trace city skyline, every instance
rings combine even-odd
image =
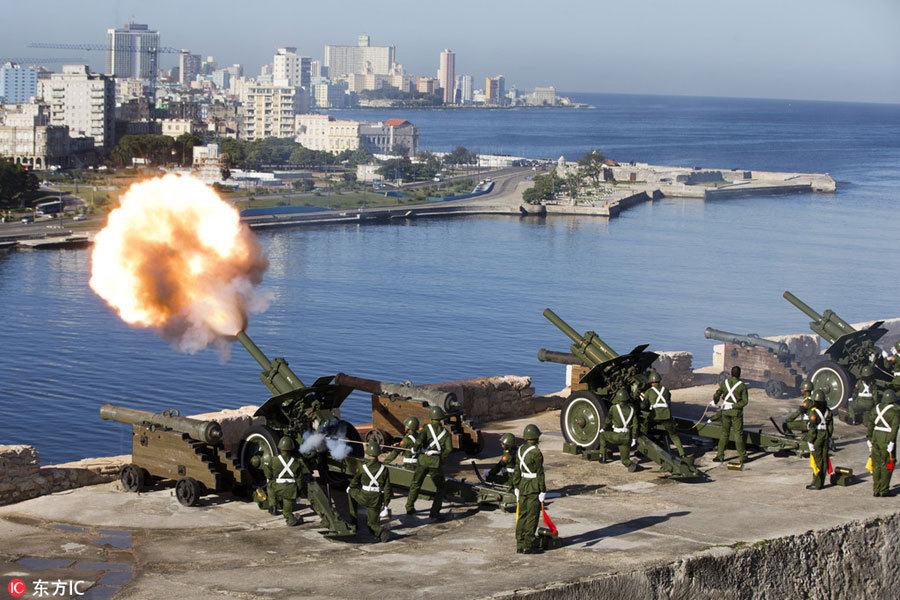
[[[436,16],[434,8],[402,0],[386,8],[350,0],[338,15],[325,6],[300,5],[279,0],[264,4],[267,13],[280,18],[254,19],[254,7],[231,1],[197,1],[187,6],[166,0],[149,5],[132,0],[109,0],[76,7],[57,0],[50,0],[40,5],[9,4],[2,9],[9,22],[18,24],[0,42],[0,58],[83,55],[95,71],[105,71],[104,52],[56,51],[28,48],[28,42],[104,43],[107,30],[135,21],[160,32],[160,45],[189,49],[192,54],[215,57],[220,65],[243,63],[247,75],[255,75],[280,46],[297,47],[298,54],[322,60],[325,45],[355,45],[358,34],[367,33],[375,45],[396,46],[396,59],[410,73],[432,77],[441,51],[451,47],[456,55],[455,73],[473,75],[476,82],[499,73],[521,90],[549,84],[564,92],[600,92],[900,103],[900,42],[892,32],[900,20],[900,3],[893,0],[877,0],[853,5],[835,0],[798,0],[788,4],[765,0],[742,6],[711,0],[689,0],[679,3],[657,0],[628,3],[564,1],[551,6],[534,2],[478,3],[462,0]],[[178,55],[160,55],[161,67],[177,66]]]

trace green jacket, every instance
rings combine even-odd
[[[833,436],[833,413],[827,408],[817,408],[815,406],[808,411],[809,424],[806,438],[808,443],[813,443],[826,441]]]
[[[417,437],[415,433],[411,432],[407,432],[399,443],[399,447],[406,449],[402,453],[404,465],[415,465],[417,462],[416,457],[417,455],[414,449],[417,441]],[[401,451],[394,449],[385,458],[384,463],[390,463],[397,458]]]
[[[628,433],[632,439],[636,438],[638,417],[637,412],[630,403],[623,402],[621,403],[614,403],[609,409],[604,426],[605,431],[620,433]]]
[[[517,450],[517,463],[513,475],[513,487],[518,489],[521,495],[536,494],[546,491],[542,454],[535,441],[527,441]]]
[[[491,468],[488,474],[490,478],[499,474],[500,474],[502,469],[507,469],[501,473],[504,474],[512,474],[515,470],[517,462],[517,448],[515,446],[503,449],[503,453],[495,466]]]
[[[452,441],[450,432],[438,422],[429,422],[422,429],[418,435],[414,449],[418,454],[418,464],[430,468],[440,468],[443,458],[447,457],[452,450]]]
[[[878,383],[873,380],[869,382],[865,382],[860,378],[856,383],[852,395],[853,401],[855,401],[861,398],[864,400],[870,400],[873,404],[877,403],[877,397],[879,389]]]
[[[384,504],[388,504],[391,499],[392,491],[390,479],[389,469],[376,458],[371,458],[360,464],[358,470],[349,483],[349,487],[354,488],[360,488],[368,500],[375,500],[381,495]]]
[[[732,376],[722,382],[714,394],[713,399],[717,405],[721,399],[722,403],[721,415],[725,416],[739,416],[742,412],[743,408],[748,404],[749,398],[746,386],[739,378]]]
[[[261,465],[264,473],[271,483],[277,485],[282,485],[286,484],[299,486],[302,480],[304,471],[303,466],[303,462],[299,455],[293,452],[290,453],[285,457],[279,452],[270,456],[268,460]]]
[[[889,442],[896,441],[898,430],[900,427],[900,407],[893,403],[878,403],[869,412],[866,420],[867,424],[867,432],[866,436],[869,441],[885,448]]]
[[[671,395],[670,391],[660,384],[660,388],[652,386],[643,393],[642,409],[651,411],[654,421],[667,421],[671,419]]]
[[[799,419],[804,420],[808,420],[808,413],[813,404],[811,400],[808,396],[803,398],[803,402],[799,408],[793,412],[789,414],[785,420],[789,422],[794,421]]]

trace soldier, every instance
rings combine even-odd
[[[604,427],[600,432],[600,461],[605,463],[608,459],[607,454],[607,441],[617,445],[619,449],[621,462],[632,472],[637,471],[637,463],[630,460],[630,450],[636,446],[637,423],[635,408],[629,403],[629,394],[624,388],[620,388],[616,393],[613,399],[614,403],[607,415]]]
[[[513,434],[505,433],[500,438],[500,442],[502,450],[502,454],[497,464],[489,470],[485,470],[484,477],[487,481],[504,485],[510,483],[517,462],[516,457],[517,449],[515,445],[515,438]]]
[[[870,411],[875,404],[875,397],[877,390],[873,369],[871,365],[864,365],[860,371],[860,378],[856,383],[854,390],[848,405],[848,413],[849,423],[854,424],[860,423],[865,415]]]
[[[514,492],[518,502],[516,528],[517,553],[530,554],[541,553],[535,534],[546,492],[542,453],[538,447],[538,442],[541,432],[535,424],[527,424],[522,433],[526,443],[517,450],[517,462],[513,475]]]
[[[814,386],[810,380],[804,380],[801,384],[800,389],[802,402],[800,407],[789,415],[782,423],[784,432],[788,435],[792,435],[796,432],[806,432],[808,428],[809,411],[813,408],[813,403],[811,395]]]
[[[712,461],[723,463],[726,445],[733,432],[740,463],[743,464],[746,460],[746,453],[743,436],[743,409],[748,403],[749,399],[746,386],[740,379],[741,370],[739,366],[733,366],[731,370],[731,376],[723,381],[715,393],[709,405],[716,406],[722,399],[722,408],[720,412],[722,433],[718,445],[717,455]]]
[[[889,374],[893,378],[890,384],[896,393],[900,391],[900,341],[897,341],[892,349],[891,355],[884,360],[884,362]]]
[[[403,467],[410,470],[414,470],[418,462],[417,453],[415,449],[419,426],[419,419],[413,416],[404,419],[405,434],[398,446],[405,449],[402,453],[403,457]],[[394,448],[386,457],[384,463],[391,463],[402,452]]]
[[[818,469],[818,473],[814,472],[812,483],[805,489],[819,490],[824,487],[825,478],[828,471],[828,455],[829,441],[833,433],[833,417],[831,412],[827,407],[825,395],[821,390],[816,390],[813,394],[813,407],[809,412],[809,421],[807,439],[809,451]]]
[[[390,537],[389,527],[380,525],[380,515],[384,514],[381,508],[386,508],[390,501],[392,493],[389,470],[377,459],[381,452],[380,445],[372,441],[366,444],[365,453],[368,460],[364,463],[351,480],[347,489],[350,516],[352,525],[356,525],[358,514],[358,504],[366,506],[367,518],[367,525],[371,533],[382,542],[387,542]]]
[[[429,421],[418,435],[414,449],[418,454],[418,462],[415,468],[406,504],[406,514],[413,514],[415,510],[415,502],[418,496],[421,485],[427,475],[433,483],[436,489],[429,515],[432,520],[437,521],[446,520],[444,516],[440,514],[444,492],[445,480],[442,470],[442,463],[452,450],[451,434],[442,426],[441,422],[445,415],[440,407],[432,406],[429,411]]]
[[[292,438],[284,435],[278,442],[279,453],[271,455],[265,469],[269,478],[267,489],[271,506],[275,508],[281,503],[282,514],[288,526],[292,526],[302,523],[302,518],[295,517],[293,513],[294,504],[298,496],[298,479],[302,473],[301,458],[294,452],[295,444]]]
[[[659,372],[651,371],[648,378],[651,387],[644,391],[642,409],[648,411],[648,432],[657,427],[666,432],[682,458],[686,455],[680,439],[677,433],[674,419],[672,418],[670,406],[671,402],[671,393],[661,383]]]
[[[887,389],[881,395],[881,399],[871,410],[867,419],[867,442],[872,463],[874,492],[874,497],[885,497],[890,496],[890,481],[893,472],[887,468],[887,463],[896,461],[896,452],[895,443],[900,425],[900,411],[895,403],[896,395],[892,389]]]

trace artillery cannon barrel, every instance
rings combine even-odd
[[[270,361],[261,350],[249,337],[244,331],[240,331],[235,337],[264,370],[259,376],[264,384],[276,395],[284,393],[304,387],[303,383],[289,367],[287,361],[283,358],[276,358]]]
[[[785,356],[791,353],[788,347],[784,342],[778,342],[762,338],[755,334],[742,335],[723,331],[708,327],[705,331],[705,337],[709,339],[745,346],[759,346],[770,350],[779,356]]]
[[[339,372],[334,378],[335,384],[382,396],[404,398],[412,401],[425,402],[431,406],[437,406],[448,412],[456,412],[460,410],[461,405],[455,393],[434,389],[402,384],[388,383],[375,380],[356,377]]]
[[[121,407],[107,403],[100,407],[100,415],[102,419],[115,421],[124,423],[163,427],[188,435],[193,439],[214,445],[219,443],[222,438],[222,430],[220,424],[215,421],[209,421],[149,412]]]
[[[825,339],[832,343],[844,335],[856,332],[856,329],[847,323],[831,310],[827,310],[821,315],[820,315],[788,291],[784,291],[783,297],[813,320],[809,325],[811,330]]]
[[[594,363],[586,365],[591,367],[614,358],[619,355],[593,332],[587,332],[584,337],[581,335],[558,316],[550,309],[548,308],[543,311],[543,315],[573,341],[572,350],[577,355],[576,348],[585,354],[588,359]]]
[[[789,302],[804,313],[810,318],[815,321],[821,321],[823,317],[791,293],[789,291],[785,291],[782,296]]]
[[[569,353],[552,351],[544,349],[540,349],[538,353],[538,360],[542,362],[551,362],[560,364],[583,365],[583,361],[573,354]]]

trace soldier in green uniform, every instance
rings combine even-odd
[[[896,393],[900,392],[900,341],[897,341],[893,347],[891,355],[887,357],[884,361],[885,366],[887,371],[893,378],[890,385]]]
[[[833,417],[831,412],[827,407],[825,395],[821,390],[816,390],[813,394],[813,407],[809,412],[807,440],[809,450],[818,469],[818,473],[814,474],[812,482],[806,489],[819,490],[823,488],[828,470],[828,455],[829,441],[833,433]]]
[[[782,422],[783,430],[788,436],[798,432],[806,432],[808,429],[808,412],[813,406],[811,395],[814,386],[810,380],[804,380],[801,384],[800,389],[802,402],[799,408],[793,412]]]
[[[686,455],[676,429],[675,422],[671,414],[671,393],[662,385],[659,373],[652,370],[647,378],[651,386],[643,393],[642,409],[648,413],[647,425],[649,432],[656,428],[663,429],[667,434],[681,457]]]
[[[485,480],[503,485],[510,483],[517,462],[516,455],[517,449],[515,445],[515,438],[513,434],[505,433],[500,438],[500,442],[502,450],[502,454],[496,465],[489,470],[485,470],[484,475]]]
[[[874,496],[879,497],[890,496],[890,480],[893,472],[886,467],[889,461],[896,463],[897,454],[895,445],[900,424],[900,410],[895,403],[896,396],[892,388],[883,392],[879,401],[871,410],[867,419],[867,443],[872,461]]]
[[[528,424],[524,429],[523,436],[526,442],[517,450],[517,462],[513,475],[513,485],[518,505],[517,510],[516,533],[517,553],[532,554],[541,553],[535,534],[546,492],[542,453],[538,447],[538,442],[541,432],[535,424]]]
[[[853,424],[857,424],[861,422],[866,414],[870,411],[875,404],[875,398],[877,391],[877,385],[874,376],[874,372],[871,365],[864,365],[860,371],[860,378],[856,383],[852,395],[848,404],[848,413],[849,423]]]
[[[415,510],[415,502],[418,496],[422,483],[427,475],[436,487],[429,515],[432,520],[440,521],[446,518],[440,514],[444,492],[445,480],[442,470],[442,463],[452,450],[451,434],[440,423],[445,416],[444,412],[440,407],[432,406],[429,411],[429,421],[418,435],[414,449],[418,454],[418,463],[414,471],[406,504],[406,514],[413,514]]]
[[[402,452],[402,459],[403,467],[410,470],[414,470],[418,462],[418,457],[415,448],[419,427],[419,421],[415,416],[410,416],[404,420],[405,435],[399,443],[399,447],[405,449],[402,451],[394,449],[385,457],[384,463],[389,464]]]
[[[629,394],[624,388],[620,388],[613,397],[613,405],[608,412],[604,426],[600,433],[600,461],[605,463],[608,459],[607,452],[607,443],[616,444],[619,449],[621,462],[632,472],[637,471],[637,463],[630,460],[630,450],[636,446],[637,426],[637,412],[629,401]]]
[[[389,528],[381,525],[379,521],[382,509],[389,504],[392,493],[389,470],[378,460],[381,450],[380,445],[374,442],[368,442],[365,449],[366,460],[351,480],[347,489],[351,524],[356,525],[358,514],[358,505],[366,506],[367,518],[367,525],[372,534],[382,542],[388,542],[390,535]]]
[[[731,376],[723,381],[713,396],[710,406],[717,406],[718,402],[722,400],[722,409],[720,409],[722,433],[718,443],[717,456],[712,460],[723,463],[726,445],[733,433],[736,447],[741,465],[746,461],[746,453],[743,435],[743,408],[748,404],[749,398],[746,386],[740,379],[741,370],[739,366],[733,366],[731,370]]]
[[[298,495],[299,483],[302,472],[301,458],[294,452],[295,444],[292,438],[284,435],[277,444],[279,453],[271,455],[263,468],[268,478],[267,490],[270,506],[276,509],[280,504],[283,515],[288,526],[292,526],[302,523],[302,519],[293,515],[293,508]]]

